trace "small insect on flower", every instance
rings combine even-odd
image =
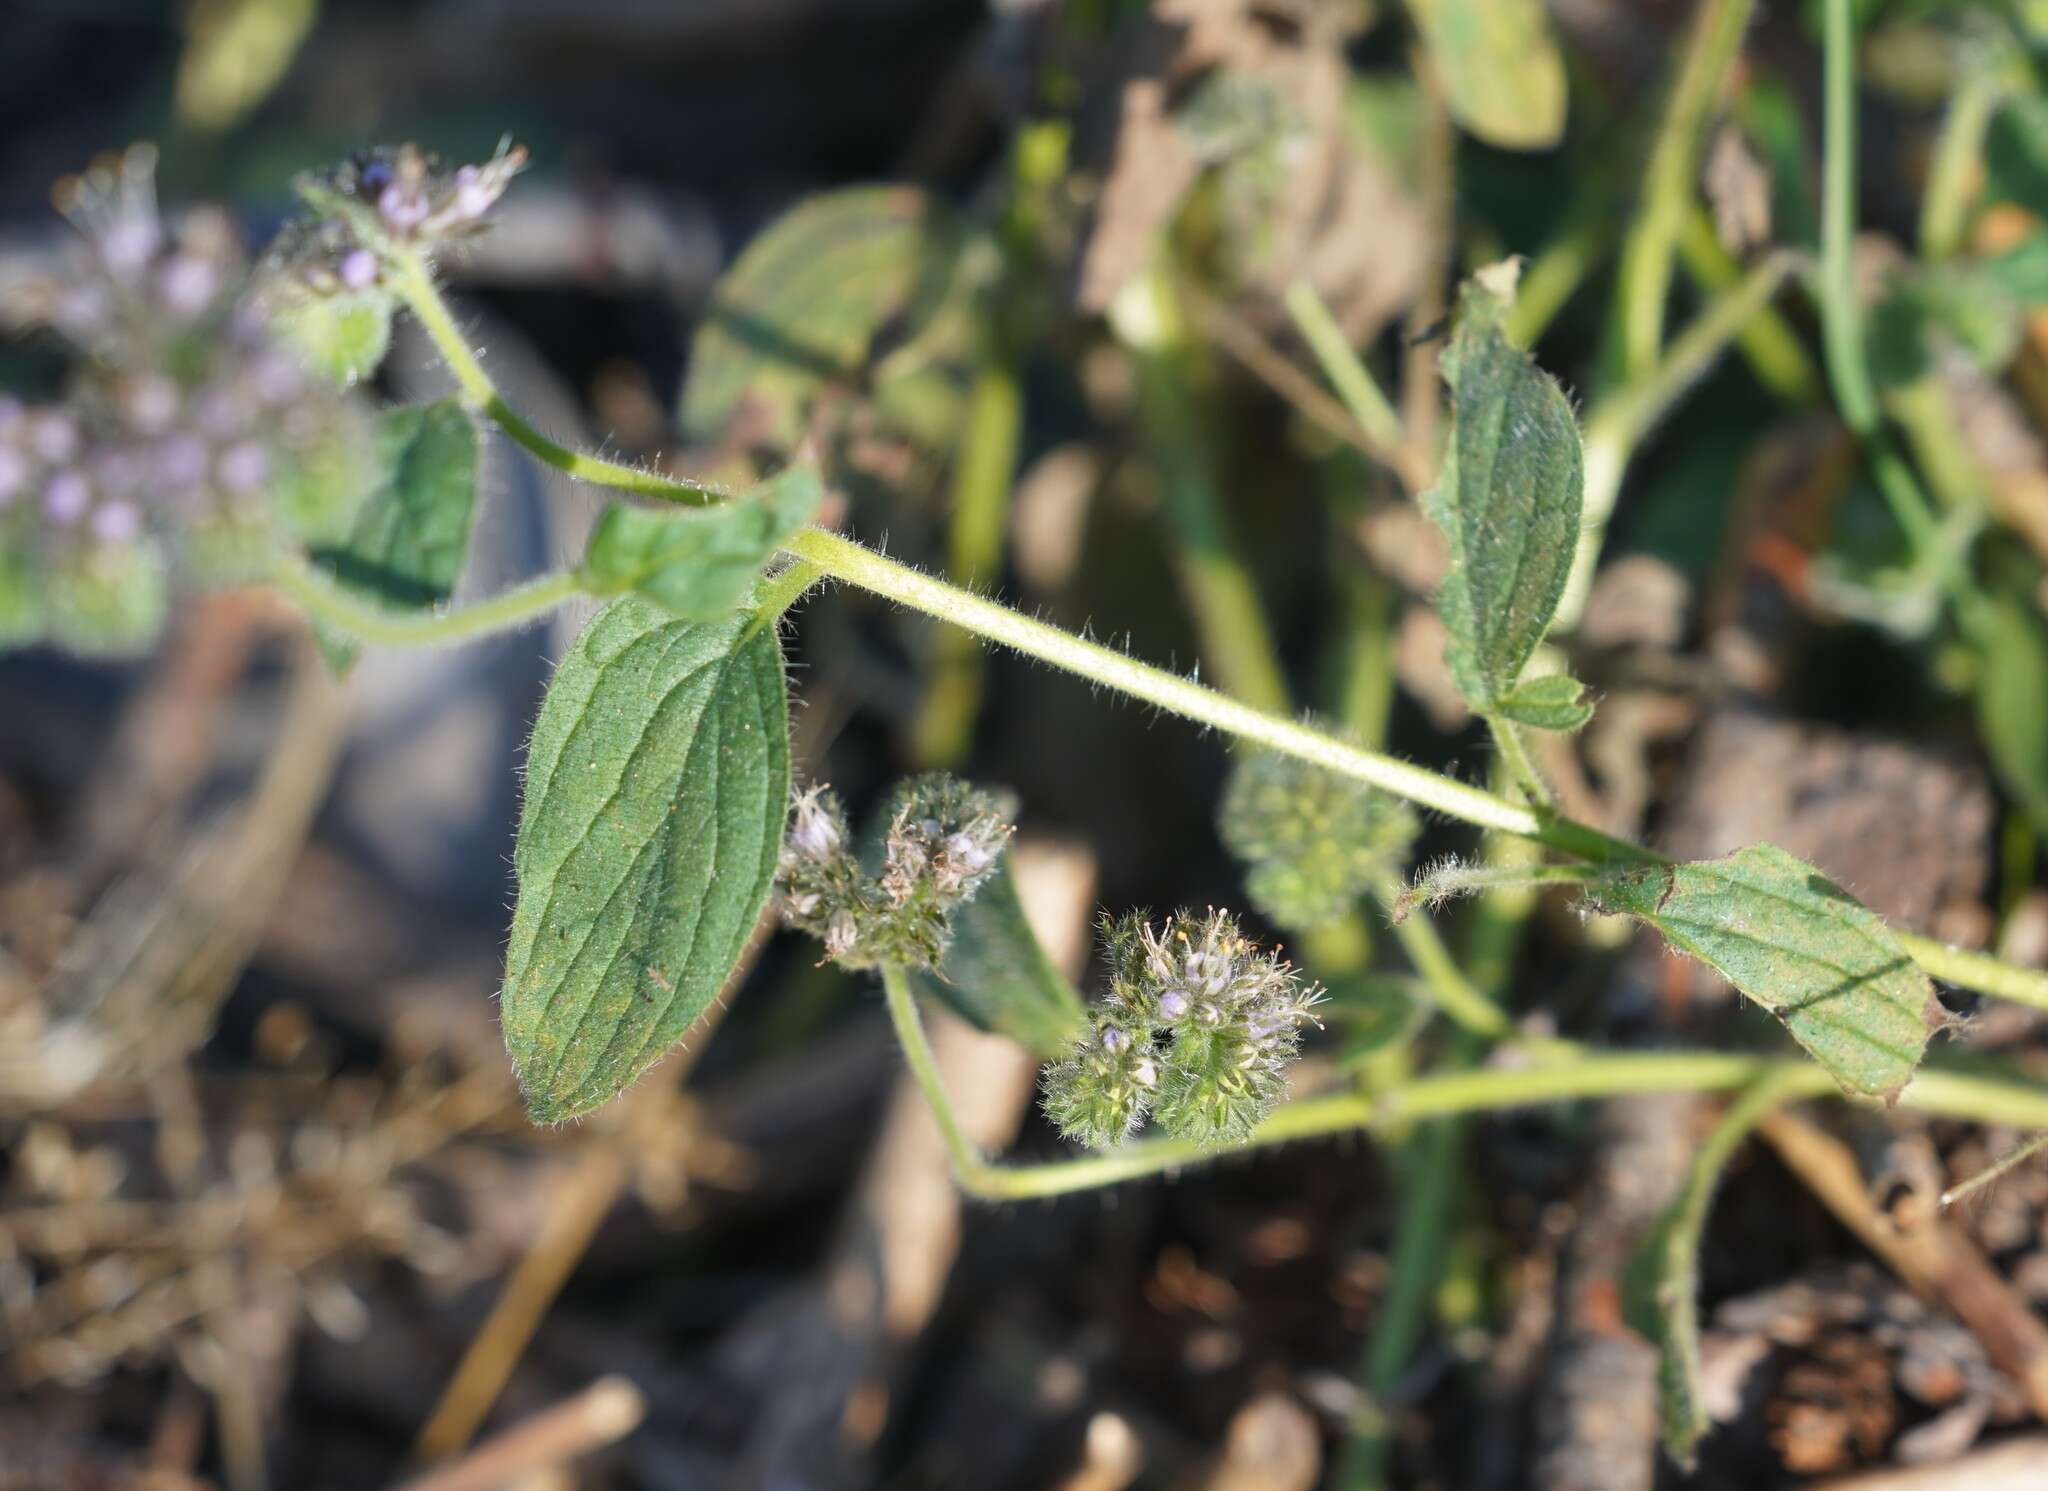
[[[1043,1084],[1045,1110],[1066,1136],[1095,1148],[1112,1148],[1134,1135],[1149,1115],[1168,1135],[1210,1147],[1235,1143],[1249,1135],[1283,1096],[1287,1068],[1298,1051],[1300,1031],[1322,998],[1320,990],[1303,984],[1291,966],[1249,942],[1230,913],[1212,910],[1201,916],[1182,911],[1157,928],[1138,913],[1104,922],[1103,935],[1111,987],[1096,1008],[1091,1028],[1067,1058],[1047,1069]]]

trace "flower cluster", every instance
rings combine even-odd
[[[1287,1067],[1297,1053],[1301,1028],[1322,998],[1320,989],[1304,985],[1291,966],[1251,944],[1230,913],[1212,910],[1203,916],[1180,912],[1157,930],[1138,913],[1103,923],[1111,986],[1070,1056],[1046,1070],[1044,1110],[1068,1137],[1096,1148],[1115,1147],[1131,1137],[1151,1115],[1167,1134],[1211,1148],[1242,1141],[1282,1097]]]
[[[1408,805],[1353,780],[1277,752],[1257,751],[1239,757],[1219,805],[1218,829],[1227,849],[1249,864],[1245,888],[1256,907],[1277,925],[1300,932],[1323,926],[1345,915],[1381,874],[1404,856],[1419,827]]]
[[[249,265],[231,225],[220,211],[201,208],[167,220],[156,207],[153,150],[138,146],[58,185],[56,203],[80,230],[82,243],[61,272],[24,290],[8,307],[16,324],[53,330],[77,349],[64,401],[34,406],[0,398],[0,644],[45,636],[81,652],[130,651],[149,642],[160,625],[173,568],[203,580],[240,579],[261,571],[280,515],[306,536],[337,532],[367,484],[361,412],[335,391],[318,386],[273,339],[249,292]]]
[[[970,899],[994,872],[1012,831],[1007,803],[944,773],[931,773],[903,783],[892,802],[875,869],[871,874],[852,844],[843,810],[828,789],[814,788],[797,796],[778,868],[777,898],[785,921],[822,939],[828,958],[851,967],[936,966],[946,948],[953,910]]]

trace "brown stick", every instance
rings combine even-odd
[[[458,1461],[407,1482],[395,1491],[491,1491],[619,1440],[636,1428],[644,1415],[645,1401],[638,1388],[621,1376],[603,1377],[581,1392],[533,1416],[485,1442]]]
[[[1932,1212],[1902,1227],[1876,1206],[1851,1149],[1807,1120],[1781,1112],[1763,1121],[1759,1129],[1783,1161],[1836,1217],[1919,1294],[1945,1305],[1982,1343],[1994,1364],[2020,1382],[2037,1417],[2048,1419],[2048,1329],[1965,1235]]]

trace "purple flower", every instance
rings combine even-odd
[[[46,483],[42,495],[42,505],[45,515],[54,523],[67,527],[74,525],[84,516],[91,503],[91,487],[82,473],[67,469],[57,473]]]
[[[387,227],[400,234],[407,234],[425,220],[431,207],[425,193],[417,183],[394,180],[378,197],[377,211]]]
[[[118,218],[107,225],[97,238],[96,243],[102,261],[114,278],[125,282],[134,280],[150,262],[162,244],[162,229],[153,214],[138,214]]]
[[[164,307],[180,320],[194,320],[206,311],[222,288],[222,274],[217,264],[196,254],[181,253],[171,259],[158,274],[158,291]]]
[[[28,460],[20,451],[9,445],[0,444],[0,507],[8,506],[27,484],[30,472]]]
[[[365,248],[357,247],[344,254],[337,268],[338,277],[343,285],[349,289],[359,291],[370,288],[377,281],[379,266],[376,254]]]
[[[128,543],[139,535],[141,528],[141,514],[134,504],[125,500],[116,499],[101,504],[92,515],[91,527],[94,537],[103,543],[111,545]]]
[[[54,464],[69,460],[77,453],[80,443],[78,426],[68,415],[52,410],[44,410],[36,415],[30,428],[29,443],[35,454],[45,461]]]
[[[157,448],[154,470],[161,481],[172,490],[191,489],[205,477],[209,459],[209,450],[204,440],[193,434],[177,434],[163,441]]]
[[[235,494],[250,494],[262,485],[269,473],[269,457],[262,445],[254,441],[244,441],[231,446],[221,455],[217,464],[217,476],[223,488]]]

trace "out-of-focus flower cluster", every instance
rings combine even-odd
[[[1284,1093],[1286,1069],[1298,1052],[1301,1028],[1323,997],[1319,989],[1304,984],[1291,966],[1249,942],[1230,913],[1212,910],[1200,917],[1184,910],[1156,929],[1140,913],[1104,921],[1103,934],[1110,975],[1110,990],[1093,1011],[1089,1029],[1066,1059],[1046,1069],[1044,1109],[1066,1136],[1096,1148],[1112,1148],[1133,1136],[1150,1116],[1172,1137],[1211,1147],[1240,1142],[1268,1115]]]
[[[942,772],[912,778],[898,789],[891,804],[877,872],[869,873],[852,843],[843,811],[831,791],[816,787],[797,796],[778,869],[778,903],[785,921],[822,939],[829,958],[851,968],[890,964],[919,968],[937,965],[948,943],[952,911],[970,899],[995,870],[1012,831],[1007,802]]]
[[[1417,818],[1405,803],[1356,781],[1277,752],[1255,751],[1238,757],[1218,808],[1218,829],[1227,849],[1247,863],[1246,890],[1255,906],[1277,925],[1295,931],[1313,930],[1343,917],[1389,868],[1397,869],[1417,831]]]
[[[304,538],[338,532],[369,481],[362,412],[336,390],[317,383],[273,337],[249,292],[249,264],[231,224],[220,211],[202,207],[168,220],[156,208],[153,150],[139,146],[58,184],[56,202],[83,238],[61,272],[27,288],[6,309],[16,326],[53,330],[76,350],[63,401],[36,405],[0,397],[0,641],[19,642],[42,635],[81,652],[123,651],[146,645],[160,626],[173,571],[205,583],[260,575],[284,525]]]
[[[157,635],[175,582],[216,583],[261,578],[281,548],[342,539],[362,499],[382,477],[367,408],[343,389],[373,371],[384,354],[395,297],[384,286],[389,258],[475,233],[526,157],[511,147],[484,164],[443,169],[412,146],[367,153],[303,187],[314,216],[288,226],[255,270],[225,212],[207,207],[166,218],[156,205],[154,149],[139,145],[58,184],[54,199],[82,236],[62,270],[12,296],[0,311],[12,329],[53,331],[77,352],[62,399],[34,405],[0,395],[0,647],[46,638],[85,653],[137,651]]]

